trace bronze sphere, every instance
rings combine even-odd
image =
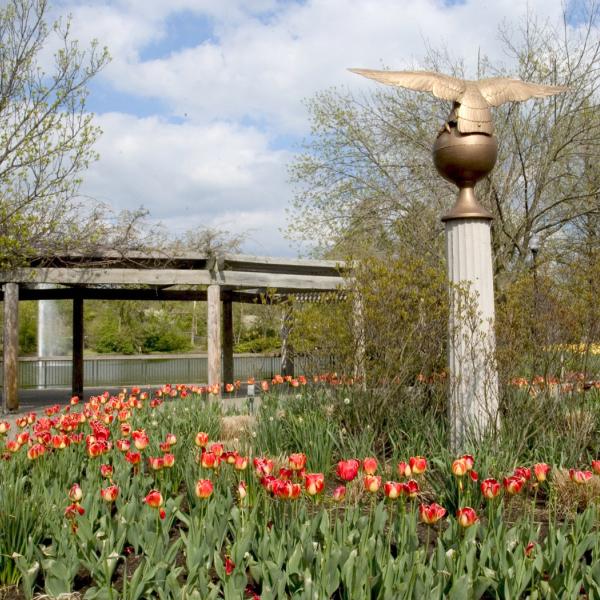
[[[443,217],[443,221],[459,218],[493,218],[490,212],[483,207],[477,202],[473,190],[475,183],[491,172],[497,159],[497,141],[495,136],[474,133],[465,135],[459,133],[455,126],[451,126],[449,131],[445,130],[437,138],[433,147],[433,160],[437,170],[444,178],[453,183],[459,188],[457,202],[448,214]]]

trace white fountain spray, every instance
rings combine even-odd
[[[65,352],[64,343],[64,325],[63,320],[59,312],[57,300],[39,300],[38,305],[37,350],[37,355],[40,360],[38,367],[38,387],[43,388],[47,386],[47,381],[45,364],[43,359],[59,356]],[[50,284],[39,284],[39,289],[50,289],[54,286]]]

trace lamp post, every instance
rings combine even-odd
[[[533,311],[531,328],[532,338],[534,346],[533,353],[533,375],[537,376],[537,367],[538,337],[537,324],[538,298],[537,262],[537,257],[540,247],[540,241],[538,236],[534,233],[529,242],[529,250],[531,251],[532,259],[533,292]]]

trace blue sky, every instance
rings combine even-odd
[[[424,56],[426,42],[436,47],[452,42],[454,54],[472,63],[479,49],[494,60],[504,60],[497,33],[499,22],[519,19],[529,5],[529,10],[553,21],[560,19],[562,0],[375,0],[109,0],[56,0],[54,14],[71,14],[73,35],[85,46],[94,38],[109,48],[113,61],[91,84],[88,106],[105,133],[97,144],[101,159],[90,167],[82,188],[83,193],[120,209],[147,208],[152,217],[175,235],[196,227],[209,226],[247,235],[244,251],[269,255],[295,255],[299,250],[282,236],[293,191],[287,180],[287,167],[301,140],[309,135],[309,124],[303,100],[330,86],[367,89],[374,85],[347,72],[347,67],[377,67],[410,68]]]

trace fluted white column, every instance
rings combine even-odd
[[[459,218],[445,221],[446,231],[448,273],[451,289],[448,357],[449,361],[451,446],[455,450],[461,450],[469,433],[479,439],[490,426],[497,424],[498,412],[498,380],[495,358],[494,311],[494,295],[490,232],[491,220],[478,218]]]

